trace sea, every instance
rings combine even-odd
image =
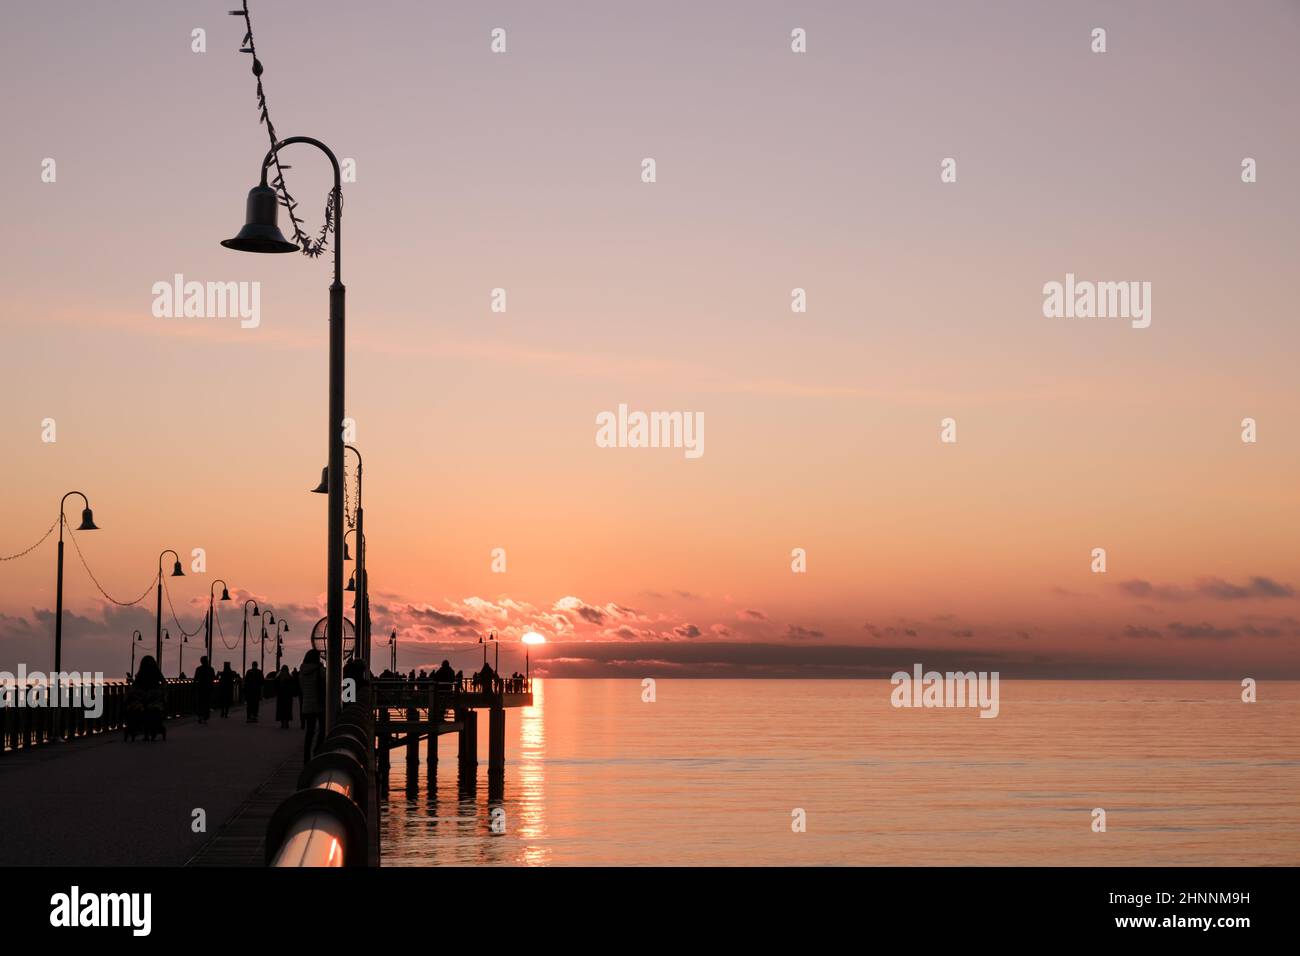
[[[486,713],[479,718],[479,765],[471,787],[458,776],[455,733],[441,736],[436,774],[430,775],[426,750],[410,780],[402,750],[394,751],[381,822],[384,866],[475,865],[753,866],[1154,865],[1300,865],[1300,682],[1259,682],[1255,702],[1244,702],[1242,685],[1233,681],[1000,681],[998,716],[984,719],[974,707],[895,708],[886,680],[749,680],[656,679],[649,695],[643,681],[534,679],[534,706],[507,711],[505,785],[498,801],[488,788]]]

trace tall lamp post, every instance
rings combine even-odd
[[[66,521],[64,509],[67,498],[74,495],[82,497],[85,507],[82,512],[82,519],[78,531],[99,530],[94,523],[92,511],[85,495],[78,491],[70,491],[63,496],[60,503],[59,528],[59,538],[57,551],[55,645],[54,654],[54,673],[56,677],[61,671],[61,642],[63,591],[64,546],[63,531]]]
[[[214,634],[214,616],[215,584],[220,582],[223,586],[223,591],[220,601],[231,601],[227,583],[222,579],[215,579],[210,586],[210,600],[206,620],[206,653],[210,666],[213,662],[214,652],[213,640]]]
[[[243,624],[241,668],[240,675],[242,679],[247,670],[247,651],[246,653],[248,634],[248,605],[253,604],[253,617],[260,617],[260,610],[255,601],[250,598],[245,601],[243,608]]]
[[[328,157],[334,176],[332,202],[334,217],[334,273],[329,292],[328,479],[327,532],[327,627],[325,723],[328,732],[336,723],[341,704],[344,608],[343,604],[344,446],[342,430],[345,411],[345,290],[341,277],[341,237],[342,199],[340,167],[336,156],[325,144],[313,138],[298,136],[284,139],[273,145],[262,162],[260,184],[249,191],[246,204],[246,224],[236,237],[221,242],[225,247],[240,251],[262,253],[284,253],[296,251],[298,247],[284,238],[277,225],[278,199],[275,190],[267,186],[267,169],[282,147],[300,143],[314,146]]]
[[[173,549],[165,549],[159,556],[157,585],[156,620],[156,658],[161,673],[162,667],[162,627],[161,622],[163,587],[163,580],[162,559],[167,553],[171,553],[176,559],[170,576],[175,577],[185,576],[178,555]]]
[[[397,674],[397,633],[394,629],[391,634],[389,643],[390,651],[390,672],[395,675]]]
[[[142,634],[138,629],[133,632],[131,664],[129,673],[133,679],[135,672],[135,665],[136,645],[143,642],[143,638]]]

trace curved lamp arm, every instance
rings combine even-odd
[[[293,136],[279,141],[268,151],[262,165],[260,186],[267,187],[267,170],[281,148],[298,143],[303,143],[315,146],[326,155],[332,165],[334,177],[335,213],[334,236],[334,265],[335,281],[341,284],[341,223],[342,211],[341,178],[339,162],[332,150],[320,141],[311,137]]]

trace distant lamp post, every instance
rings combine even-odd
[[[206,654],[211,665],[214,655],[214,615],[215,585],[220,582],[223,586],[220,601],[231,601],[227,583],[222,579],[215,579],[210,586],[210,598],[206,621],[206,638],[205,642]]]
[[[370,658],[370,627],[368,597],[368,573],[366,563],[366,545],[364,527],[363,472],[364,468],[362,455],[355,446],[346,443],[344,451],[351,451],[357,458],[357,473],[356,477],[357,497],[356,526],[344,535],[343,561],[352,560],[347,543],[347,537],[355,533],[357,548],[357,564],[355,582],[344,589],[358,593],[354,604],[357,639],[363,660],[369,666]],[[326,494],[329,490],[329,467],[322,469],[321,481],[312,492]]]
[[[394,629],[391,634],[389,643],[390,651],[390,672],[397,675],[397,633]]]
[[[161,672],[162,666],[162,628],[161,621],[163,586],[163,571],[162,558],[170,552],[176,558],[171,574],[172,578],[184,576],[178,554],[173,550],[167,549],[159,554],[157,585],[156,621],[156,658]]]
[[[184,678],[183,663],[183,655],[184,647],[188,642],[188,635],[182,635],[182,640],[179,644],[178,678]]]
[[[248,634],[248,608],[249,604],[253,604],[253,617],[260,617],[260,610],[255,601],[250,598],[245,601],[243,608],[243,630],[242,637],[241,680],[247,669],[247,653],[246,653]]]
[[[267,627],[268,624],[274,628],[278,625],[272,613],[268,611],[262,618],[261,634],[259,643],[260,651],[259,661],[260,659],[259,669],[265,672],[265,644],[268,638]]]
[[[239,251],[259,253],[285,253],[295,251],[298,246],[284,238],[277,224],[278,198],[275,190],[267,186],[267,169],[283,147],[300,143],[311,145],[323,152],[332,166],[334,182],[332,195],[334,244],[334,275],[329,291],[328,428],[328,462],[325,476],[328,496],[327,515],[327,626],[325,724],[327,731],[336,723],[341,704],[343,649],[343,626],[344,446],[342,429],[345,411],[345,290],[341,276],[341,230],[342,208],[341,172],[337,157],[325,144],[311,137],[294,136],[274,143],[262,161],[260,183],[249,192],[246,204],[246,224],[236,237],[223,241],[222,246]]]
[[[131,663],[129,673],[133,678],[135,672],[135,665],[136,645],[143,642],[143,635],[138,629],[133,632],[132,648]]]
[[[522,638],[526,651],[526,672],[525,677],[526,681],[530,680],[530,656],[529,652],[532,645],[540,645],[546,643],[545,637],[537,632],[530,631],[524,634]]]
[[[164,674],[163,659],[160,651],[157,660],[160,675]],[[170,640],[170,636],[168,631],[165,627],[163,630],[163,641],[166,642]]]
[[[99,530],[93,521],[93,514],[85,494],[78,491],[70,491],[63,496],[60,503],[59,528],[59,538],[57,550],[56,597],[56,611],[54,665],[52,679],[55,683],[54,692],[59,696],[57,702],[61,701],[61,644],[64,570],[64,546],[63,531],[66,521],[64,509],[67,498],[74,495],[80,496],[85,504],[80,525],[76,530],[82,531]],[[55,713],[56,722],[54,739],[61,739],[57,722],[62,709],[56,706]]]
[[[288,632],[290,628],[287,621],[282,618],[276,623],[276,654],[275,667],[277,674],[282,666],[283,640],[283,634]],[[279,630],[283,627],[283,631]]]

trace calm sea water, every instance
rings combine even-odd
[[[423,752],[418,780],[408,789],[403,754],[395,750],[383,827],[384,864],[606,864],[1159,865],[1300,864],[1300,682],[1262,683],[1257,704],[1244,704],[1234,682],[1002,682],[1000,716],[981,720],[975,710],[893,709],[886,681],[658,680],[655,703],[642,703],[640,682],[621,680],[538,680],[533,708],[508,711],[504,834],[490,832],[487,775],[487,718],[480,717],[480,762],[475,795],[458,794],[455,734],[441,737],[439,774],[431,787]],[[1107,833],[1092,832],[1092,809],[1106,809]],[[791,832],[793,809],[806,812],[807,831]]]

